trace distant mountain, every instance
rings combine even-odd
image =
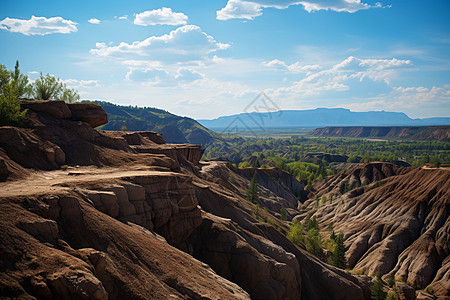
[[[229,116],[225,116],[210,120],[198,120],[199,123],[208,128],[214,130],[222,130],[227,128],[235,130],[239,128],[243,129],[247,128],[251,129],[278,128],[309,127],[313,128],[331,126],[422,126],[445,125],[450,125],[450,117],[416,119],[412,119],[403,113],[395,112],[376,111],[362,112],[353,112],[348,109],[340,108],[318,108],[311,110],[283,110],[275,112],[255,113],[243,113]]]
[[[120,130],[125,126],[126,130],[135,131],[155,131],[162,134],[164,139],[168,143],[188,143],[205,145],[211,142],[214,138],[215,133],[203,126],[193,119],[186,117],[177,116],[164,110],[149,107],[125,106],[116,105],[108,102],[94,101],[97,104],[101,106],[106,112],[108,116],[108,123],[100,128],[103,130]]]
[[[364,138],[381,138],[404,139],[416,140],[437,141],[450,141],[450,126],[394,126],[386,126],[370,127],[354,126],[352,127],[327,127],[315,129],[312,133],[313,136],[330,137],[341,137]]]

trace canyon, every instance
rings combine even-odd
[[[5,298],[42,299],[293,299],[371,299],[372,275],[381,274],[386,282],[393,276],[397,293],[406,299],[449,299],[450,266],[449,253],[450,172],[448,168],[402,167],[387,163],[361,164],[314,184],[309,192],[291,175],[279,169],[238,168],[225,161],[201,161],[203,151],[199,145],[165,143],[164,136],[152,131],[106,131],[93,129],[107,123],[106,112],[96,104],[25,100],[20,105],[28,110],[29,127],[25,128],[6,126],[0,128],[0,203],[1,210],[0,275],[0,295]],[[327,227],[332,221],[335,231],[343,231],[348,267],[360,273],[339,269],[319,259],[286,237],[291,220],[305,220],[308,214],[315,216],[325,237]],[[254,204],[246,199],[246,192],[253,177],[258,180],[259,202]],[[302,193],[309,193],[306,201],[300,203],[297,196]],[[317,197],[325,197],[328,201],[317,206]]]

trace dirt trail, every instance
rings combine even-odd
[[[120,167],[106,167],[100,168],[92,166],[85,167],[71,168],[67,170],[62,170],[42,172],[42,171],[33,173],[25,179],[0,183],[0,197],[8,197],[28,195],[38,195],[61,192],[69,189],[63,186],[67,184],[87,182],[100,181],[125,177],[148,175],[168,174],[173,172],[167,171],[157,171],[145,165],[132,165],[134,166]]]

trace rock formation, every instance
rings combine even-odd
[[[261,170],[257,169],[238,170],[225,163],[199,162],[203,151],[199,146],[166,144],[159,134],[152,132],[116,132],[98,131],[92,128],[106,122],[101,108],[90,105],[68,105],[59,101],[40,102],[24,101],[23,106],[28,108],[29,128],[0,127],[0,173],[4,182],[0,183],[1,234],[0,251],[0,295],[7,298],[72,299],[250,299],[370,299],[368,279],[327,265],[293,244],[285,236],[287,224],[276,217],[284,206],[290,218],[298,214],[296,193],[304,187],[288,174],[276,169]],[[245,191],[254,172],[260,183],[260,206],[245,200]],[[440,290],[449,274],[444,272],[433,288]]]
[[[386,280],[391,278],[405,282],[416,290],[427,289],[435,298],[444,299],[450,296],[449,271],[450,237],[449,233],[450,219],[450,170],[446,168],[405,168],[386,163],[372,163],[361,165],[334,176],[315,185],[316,194],[301,207],[303,212],[298,218],[304,218],[306,212],[313,212],[321,225],[325,227],[332,223],[335,231],[343,231],[345,240],[347,261],[350,268],[372,274],[382,274]],[[325,197],[326,202],[317,205],[314,196]]]

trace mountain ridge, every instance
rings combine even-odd
[[[274,112],[259,112],[243,113],[220,117],[215,119],[198,119],[197,121],[204,126],[211,129],[221,129],[226,128],[238,120],[244,126],[248,128],[278,128],[301,127],[316,127],[339,126],[417,126],[450,125],[450,117],[438,117],[417,119],[413,119],[402,112],[372,111],[364,112],[354,112],[348,109],[342,108],[318,108],[310,110],[281,110]]]

